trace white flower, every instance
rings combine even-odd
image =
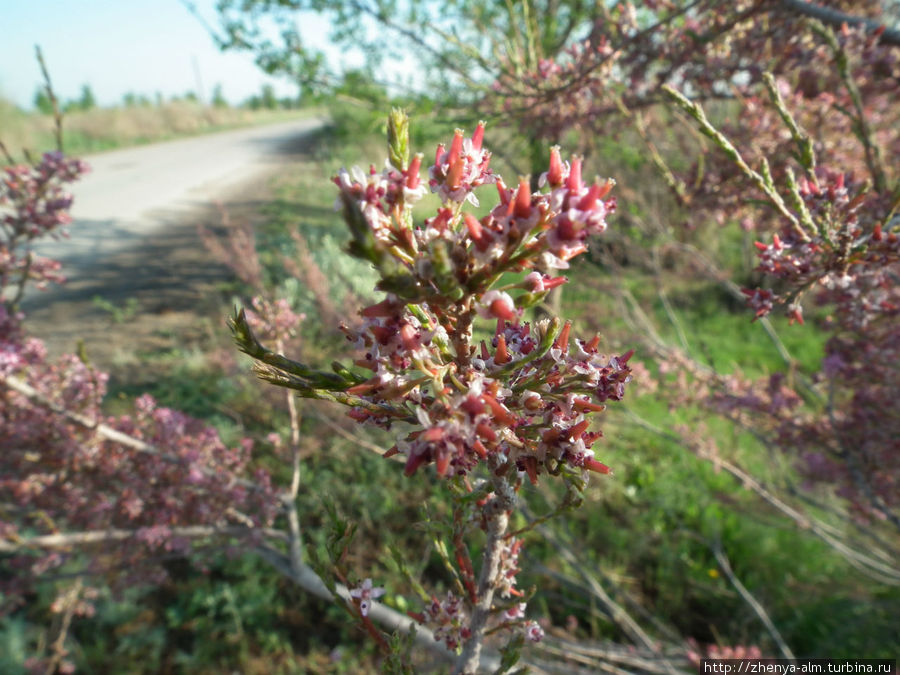
[[[371,601],[381,596],[385,593],[385,589],[380,587],[373,587],[371,578],[366,578],[358,587],[350,590],[350,596],[359,600],[359,605],[360,611],[363,616],[367,616],[371,605]]]
[[[532,621],[525,624],[524,629],[525,635],[527,639],[533,642],[540,642],[544,636],[544,631],[536,622]]]

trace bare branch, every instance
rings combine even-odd
[[[885,28],[880,37],[880,41],[887,44],[900,46],[900,30],[888,27],[884,24],[868,18],[851,15],[832,8],[812,4],[803,0],[782,0],[783,6],[799,14],[817,19],[834,27],[839,27],[845,23],[850,26],[864,26],[867,30],[872,31]]]
[[[734,573],[725,554],[720,541],[716,540],[712,546],[712,550],[723,572],[741,596],[754,611],[765,626],[776,643],[783,658],[794,659],[795,657],[765,610],[759,602],[741,582]]]
[[[101,543],[127,540],[136,537],[140,530],[110,529],[112,530],[52,534],[19,539],[14,541],[8,540],[0,540],[0,553],[14,553],[29,549],[61,549],[79,546],[88,546]],[[253,531],[262,533],[271,538],[283,540],[287,540],[287,535],[280,530],[269,528],[253,530],[244,526],[187,526],[168,528],[172,536],[188,538],[200,538],[214,536],[231,536],[248,534]]]

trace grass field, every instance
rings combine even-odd
[[[242,108],[205,106],[192,101],[171,101],[159,105],[101,108],[67,113],[63,119],[64,144],[66,152],[75,156],[121,147],[155,142],[185,136],[224,130],[237,127],[281,121],[316,112],[312,110],[253,110]],[[38,154],[55,149],[55,123],[52,115],[24,112],[0,97],[0,138],[16,161],[24,159],[23,150]]]

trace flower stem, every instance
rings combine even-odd
[[[509,511],[515,503],[515,493],[505,476],[496,476],[492,471],[497,467],[491,466],[495,491],[495,497],[487,502],[484,508],[487,532],[487,536],[478,583],[477,598],[469,626],[471,633],[457,661],[453,675],[474,675],[478,670],[481,649],[486,631],[486,624],[492,609],[493,597],[497,584],[505,535],[509,524]]]

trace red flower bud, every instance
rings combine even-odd
[[[441,440],[445,434],[444,429],[440,427],[430,427],[422,432],[419,437],[419,439],[427,442],[436,442]]]
[[[536,485],[538,481],[537,474],[537,460],[533,457],[523,457],[520,461],[532,484]]]
[[[580,399],[576,398],[572,406],[577,410],[584,412],[584,411],[601,412],[605,410],[607,406],[600,404],[596,404],[586,399]]]
[[[571,162],[570,171],[567,182],[567,186],[571,194],[575,194],[580,193],[584,186],[581,175],[582,159],[575,156],[573,156]]]
[[[510,192],[509,190],[503,181],[502,178],[498,177],[496,183],[500,204],[504,205],[508,205],[510,201]]]
[[[510,426],[515,423],[515,417],[501,404],[494,398],[487,394],[482,394],[482,400],[491,408],[494,419],[501,424],[508,426]]]
[[[510,308],[509,304],[502,299],[495,299],[490,306],[490,310],[493,315],[506,320],[512,320],[515,316],[515,310]]]
[[[483,444],[477,439],[472,443],[472,447],[481,458],[483,459],[487,457],[487,450]]]
[[[463,215],[465,223],[469,232],[469,234],[473,241],[477,244],[481,242],[483,237],[483,231],[481,223],[472,215],[466,211]]]
[[[416,189],[420,182],[419,172],[421,167],[422,158],[422,154],[416,154],[406,172],[406,187],[412,190]]]
[[[472,139],[472,145],[473,149],[481,151],[485,128],[484,122],[479,122],[473,134]]]
[[[564,353],[567,352],[571,325],[571,321],[566,321],[562,330],[556,340],[554,344],[555,347],[561,349]]]
[[[482,438],[490,442],[496,442],[497,436],[494,430],[487,424],[482,422],[476,425],[476,433]]]
[[[463,159],[457,155],[456,157],[450,160],[446,181],[447,185],[453,190],[459,188],[461,181],[464,164]]]
[[[550,158],[549,169],[547,175],[547,179],[550,186],[555,188],[562,184],[563,180],[563,170],[559,146],[552,146],[550,153]]]
[[[456,160],[460,158],[463,144],[463,132],[458,129],[455,132],[448,156],[448,163],[451,164]]]
[[[531,196],[529,183],[525,178],[521,178],[514,203],[513,214],[519,218],[526,218],[530,216],[531,212]]]
[[[477,397],[473,395],[470,395],[463,400],[460,405],[460,408],[474,417],[484,412],[485,406],[483,402]]]
[[[505,336],[501,334],[497,339],[497,348],[494,360],[495,363],[500,364],[508,363],[511,359],[507,350]]]
[[[574,442],[578,440],[586,430],[589,425],[589,420],[583,420],[582,421],[568,429],[568,436],[571,442]]]
[[[607,475],[611,473],[611,469],[606,465],[592,458],[589,458],[584,461],[584,467],[588,470]]]
[[[422,464],[426,462],[426,457],[424,454],[414,453],[408,457],[404,470],[404,475],[408,477],[413,475]]]
[[[449,452],[442,448],[437,454],[435,460],[436,470],[439,476],[445,476],[448,470],[451,457]]]

